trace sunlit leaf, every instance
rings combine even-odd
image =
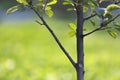
[[[88,7],[84,6],[83,8],[83,12],[87,12],[88,11]]]
[[[70,1],[65,1],[64,0],[63,5],[69,5],[73,3]]]
[[[68,8],[67,11],[72,11],[76,9],[73,8]]]
[[[117,37],[117,33],[114,31],[109,30],[107,31],[111,37],[116,38]]]
[[[68,33],[70,37],[72,37],[76,35],[76,32],[72,30]]]
[[[25,0],[16,0],[17,2],[23,4],[24,5],[28,5],[28,2]]]
[[[69,28],[76,32],[76,25],[73,23],[69,23]]]
[[[95,1],[97,0],[90,0],[94,5],[95,6],[97,7],[98,5],[99,4]]]
[[[19,10],[22,8],[20,5],[16,5],[18,6],[14,6],[8,9],[6,13],[9,14],[10,14]]]
[[[113,11],[114,10],[120,9],[120,6],[115,4],[112,4],[108,6],[107,7],[106,9],[109,11]]]
[[[51,7],[49,6],[48,5],[45,9],[46,16],[47,14],[50,18],[51,17],[54,15],[54,12],[53,12]]]
[[[57,3],[57,0],[51,0],[46,4],[49,5],[53,5]]]

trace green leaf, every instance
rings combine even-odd
[[[23,4],[24,5],[28,5],[28,2],[25,0],[16,0],[17,2]]]
[[[8,9],[6,13],[9,14],[10,14],[21,9],[22,7],[19,5],[15,6],[14,6]]]
[[[113,31],[109,30],[107,31],[111,37],[116,38],[117,37],[117,33]]]
[[[73,23],[69,23],[69,28],[76,32],[76,25]]]
[[[54,12],[53,12],[51,7],[49,6],[48,5],[45,9],[46,16],[47,14],[50,18],[51,17],[54,15]]]
[[[89,0],[93,3],[91,4],[95,4],[93,5],[97,7],[99,4],[95,1],[97,0]]]
[[[76,35],[76,32],[72,30],[73,31],[71,31],[68,33],[70,37],[72,37]]]
[[[71,30],[69,33],[70,37],[71,37],[75,36],[76,32],[76,25],[73,23],[69,23],[69,25],[68,25]]]
[[[46,4],[49,5],[53,5],[57,3],[57,0],[47,0],[50,1]]]
[[[67,11],[72,11],[76,9],[73,8],[67,8]]]
[[[94,27],[96,25],[94,20],[89,20]]]
[[[109,11],[111,11],[115,10],[120,9],[120,6],[115,4],[110,4],[112,5],[108,5],[106,9]]]
[[[70,1],[65,1],[64,0],[63,5],[69,5],[74,4]]]
[[[83,7],[83,12],[87,12],[89,8],[86,6]]]

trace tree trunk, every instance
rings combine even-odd
[[[83,26],[84,20],[83,13],[83,9],[82,5],[78,5],[77,7],[76,5],[77,19],[77,32],[76,36],[77,40],[77,61],[76,68],[77,76],[77,80],[84,80],[84,47],[83,34]]]

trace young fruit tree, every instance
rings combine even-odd
[[[45,14],[50,17],[51,17],[55,14],[54,13],[52,9],[52,6],[56,4],[60,1],[58,0],[16,0],[18,3],[18,5],[12,7],[7,10],[7,14],[9,14],[22,9],[23,7],[27,7],[34,11],[36,15],[37,15],[40,20],[41,21],[36,20],[36,22],[40,25],[44,25],[48,30],[53,37],[60,48],[69,60],[75,69],[76,71],[76,80],[84,80],[84,76],[85,72],[84,67],[84,38],[89,35],[90,35],[95,32],[103,30],[107,31],[111,37],[115,38],[117,37],[117,33],[120,32],[120,24],[116,20],[120,15],[120,10],[119,12],[120,7],[119,5],[120,1],[118,0],[62,0],[62,6],[70,5],[68,6],[70,7],[66,10],[71,11],[72,9],[75,13],[77,20],[76,24],[72,23],[69,23],[69,27],[72,29],[71,33],[72,35],[76,35],[76,43],[77,57],[77,61],[74,61],[72,57],[66,50],[61,43],[54,32],[46,21],[44,15]],[[85,33],[82,31],[86,30],[82,28],[84,28],[84,24],[86,21],[90,21],[93,26],[96,26],[93,30]],[[99,25],[99,26],[94,25],[97,23],[91,18],[96,17],[99,19],[96,19]],[[111,27],[107,25],[112,24],[113,26]],[[84,15],[84,13],[87,13],[87,16]],[[117,12],[116,14],[114,13]]]

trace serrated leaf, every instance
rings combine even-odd
[[[94,27],[96,25],[94,20],[90,20],[91,23]]]
[[[111,11],[115,10],[120,9],[120,6],[115,4],[111,4],[109,5],[108,5],[106,9],[109,11]]]
[[[71,30],[69,33],[70,37],[71,37],[75,36],[76,32],[76,25],[73,23],[69,23],[69,25],[68,25]]]
[[[15,6],[14,6],[8,9],[6,13],[9,14],[10,14],[17,11],[21,9],[21,6],[19,5]]]
[[[109,30],[107,31],[111,37],[116,38],[117,37],[117,33],[113,31]]]
[[[28,5],[28,2],[25,0],[16,0],[17,2],[23,4],[24,5]]]
[[[76,25],[73,23],[69,23],[69,28],[76,32]]]

